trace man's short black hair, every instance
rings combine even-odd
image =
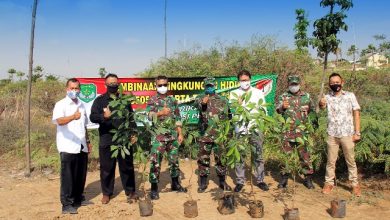
[[[329,76],[329,80],[333,77],[337,76],[341,78],[339,79],[343,79],[341,75],[335,72],[334,72]]]
[[[247,70],[243,69],[245,70],[241,70],[237,75],[237,79],[239,80],[241,76],[245,75],[249,77],[251,80],[251,73]]]
[[[66,86],[67,88],[70,82],[75,83],[77,82],[80,86],[80,83],[78,79],[74,78],[69,78],[71,79],[68,79],[66,83]]]
[[[117,75],[113,73],[110,73],[106,75],[105,80],[108,80],[106,79],[112,77],[118,79],[118,76]]]
[[[155,80],[157,81],[160,80],[167,80],[168,82],[168,78],[164,75],[158,75]]]

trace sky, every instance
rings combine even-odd
[[[97,77],[99,68],[104,66],[108,72],[116,73],[121,77],[129,77],[146,69],[154,62],[164,56],[164,0],[39,0],[36,21],[34,60],[34,66],[41,65],[46,73],[51,73],[65,78],[74,77]],[[253,35],[271,35],[276,37],[281,46],[294,47],[294,39],[295,9],[302,8],[307,12],[310,23],[308,34],[313,33],[312,22],[326,14],[328,10],[320,7],[319,0],[167,0],[167,40],[168,57],[174,53],[197,45],[204,49],[208,49],[218,40],[228,44],[234,41],[244,44],[250,40]],[[29,43],[31,26],[31,17],[33,0],[0,0],[0,78],[8,78],[7,69],[14,68],[19,71],[28,72]],[[348,32],[343,32],[338,36],[343,41],[341,48],[345,53],[351,44],[355,44],[360,49],[366,48],[369,43],[377,44],[373,38],[374,34],[385,34],[390,40],[390,0],[353,0],[354,6],[348,12],[346,22],[349,26]]]

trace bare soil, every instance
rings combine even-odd
[[[115,194],[109,204],[103,206],[100,201],[101,197],[99,171],[88,172],[85,194],[86,198],[95,204],[87,206],[80,207],[77,215],[62,215],[59,197],[59,188],[60,184],[58,174],[54,174],[49,171],[41,172],[34,172],[33,176],[29,178],[24,177],[22,166],[1,159],[0,168],[0,219],[129,219],[133,220],[140,219],[138,204],[128,204],[118,175],[116,179]],[[314,219],[318,220],[331,218],[327,210],[330,206],[330,201],[337,197],[347,200],[347,219],[373,219],[378,220],[390,218],[390,192],[388,188],[389,179],[380,181],[367,180],[363,182],[363,196],[355,199],[351,194],[348,184],[342,184],[330,195],[321,194],[322,182],[316,181],[314,190],[307,190],[299,181],[296,185],[295,207],[299,209],[301,219]],[[217,178],[214,173],[210,178],[208,190],[202,194],[197,193],[197,176],[193,175],[190,188],[194,199],[198,202],[198,219],[250,219],[248,212],[249,201],[254,198],[250,195],[250,186],[249,181],[242,192],[237,195],[237,206],[234,214],[228,215],[222,215],[217,211],[218,199],[222,196],[222,192],[217,187]],[[161,191],[159,200],[153,202],[154,206],[154,213],[148,219],[185,219],[183,211],[183,205],[189,198],[188,194],[170,192],[170,179],[166,162],[162,168],[161,181],[159,185]],[[290,178],[288,190],[277,190],[277,177],[268,172],[265,180],[270,186],[270,191],[264,192],[255,186],[255,198],[262,200],[265,208],[265,214],[264,219],[282,219],[285,207],[292,208],[292,188],[293,182]],[[191,171],[190,161],[181,160],[182,185],[189,186],[189,179]],[[137,173],[137,188],[139,186],[141,174]],[[232,178],[228,177],[228,185],[234,186]],[[146,184],[147,194],[150,187],[149,183]],[[193,167],[196,168],[196,162],[192,162]]]

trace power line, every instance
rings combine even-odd
[[[167,56],[167,0],[164,0],[165,5],[164,6],[164,24],[165,40],[165,51],[164,56],[166,60]]]

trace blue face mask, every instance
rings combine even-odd
[[[215,94],[215,90],[214,86],[207,86],[205,89],[205,94],[207,94],[212,95],[210,94]]]
[[[73,90],[69,90],[71,91],[67,91],[67,96],[73,100],[77,98],[79,95],[79,91]]]

